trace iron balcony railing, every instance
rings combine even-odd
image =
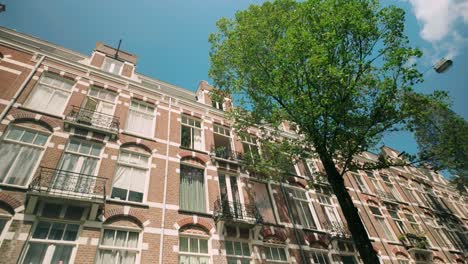
[[[236,222],[244,222],[252,224],[260,224],[264,222],[256,206],[252,205],[244,205],[240,203],[227,201],[218,197],[214,205],[214,211],[213,216],[216,223],[220,220]]]
[[[347,226],[344,225],[339,223],[333,222],[329,223],[322,223],[322,227],[329,233],[333,236],[344,237],[346,238],[351,237],[351,234]]]
[[[386,192],[384,191],[376,190],[376,194],[383,200],[391,202],[398,202],[398,199],[391,193]]]
[[[44,193],[53,195],[72,198],[101,200],[104,202],[106,195],[106,178],[99,177],[90,175],[61,170],[43,167],[40,167],[36,176],[29,186],[29,191]]]
[[[211,155],[212,155],[217,158],[219,158],[227,160],[233,160],[233,161],[238,159],[239,153],[235,153],[237,152],[231,150],[231,149],[224,146],[218,146],[212,145],[211,148]]]
[[[425,236],[411,233],[407,233],[399,237],[399,239],[404,245],[407,249],[414,248],[423,249],[427,249],[429,246],[428,240]]]
[[[119,121],[118,117],[117,117],[92,110],[75,106],[73,106],[71,110],[66,117],[66,121],[77,124],[96,128],[116,133],[119,131]]]

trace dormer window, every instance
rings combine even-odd
[[[214,100],[212,100],[212,106],[217,109],[223,111],[224,111],[223,104],[223,102]]]
[[[123,62],[119,61],[115,59],[109,58],[111,57],[106,57],[103,64],[102,69],[107,72],[118,75],[120,74],[123,67]]]

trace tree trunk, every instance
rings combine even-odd
[[[321,158],[323,164],[329,181],[336,196],[351,233],[353,239],[362,259],[365,264],[376,264],[380,263],[378,256],[374,249],[362,222],[357,209],[352,201],[351,197],[347,191],[344,184],[344,180],[340,175],[333,161]]]

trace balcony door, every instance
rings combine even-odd
[[[110,128],[112,124],[115,105],[116,94],[110,91],[104,90],[99,88],[91,87],[88,95],[83,103],[80,113],[79,118],[81,122],[85,122],[90,124],[90,125],[108,128]]]
[[[238,181],[238,177],[231,175],[219,174],[219,184],[221,203],[223,210],[223,214],[231,215],[236,218],[243,218],[242,202],[240,194]]]
[[[101,148],[102,147],[97,144],[73,138],[68,144],[64,154],[54,175],[53,188],[57,190],[82,194],[92,194],[96,181],[95,174],[97,170]]]

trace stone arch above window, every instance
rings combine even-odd
[[[131,225],[131,223],[141,228],[149,224],[149,220],[140,212],[137,210],[132,208],[126,213],[123,208],[116,208],[108,210],[104,213],[104,223],[106,224],[110,224],[119,225],[117,224]]]
[[[379,207],[379,203],[377,201],[370,199],[369,200],[368,198],[367,203],[369,206],[374,206]]]
[[[20,118],[19,119],[15,119],[10,123],[16,126],[19,126],[28,128],[44,132],[50,133],[54,131],[54,129],[50,123],[46,121],[40,119]]]
[[[208,235],[214,232],[214,228],[213,226],[208,220],[196,217],[187,217],[182,219],[181,219],[174,224],[174,227],[179,230],[180,233],[187,232],[191,232],[190,229],[197,230],[202,230]]]
[[[196,156],[194,157],[190,155],[190,156],[181,157],[181,163],[184,163],[190,165],[205,167],[206,163],[204,160],[199,157]]]
[[[144,154],[148,154],[148,155],[152,154],[152,151],[150,147],[144,144],[135,142],[126,142],[121,145],[120,148],[123,149]]]

